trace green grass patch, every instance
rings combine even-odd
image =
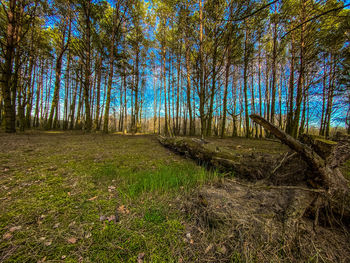
[[[175,164],[166,166],[161,164],[157,169],[148,170],[148,169],[139,170],[135,169],[120,169],[113,163],[107,163],[100,167],[95,171],[93,173],[93,179],[97,182],[104,182],[114,180],[118,182],[118,189],[129,198],[135,198],[144,192],[157,192],[164,193],[175,192],[181,190],[187,190],[195,186],[214,180],[219,177],[219,174],[215,172],[209,172],[202,168],[197,166],[193,163]]]
[[[9,137],[9,148],[0,153],[1,164],[6,168],[6,174],[0,177],[0,262],[7,262],[136,262],[139,253],[145,253],[144,262],[177,262],[186,245],[184,241],[186,220],[176,206],[169,205],[176,196],[185,194],[188,190],[218,178],[218,174],[207,171],[190,160],[186,160],[168,151],[150,137],[129,137],[111,136],[52,134],[45,133],[34,137],[23,136]],[[107,221],[117,211],[119,215],[119,222]],[[117,210],[124,206],[125,210]]]

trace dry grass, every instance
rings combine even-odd
[[[197,241],[193,250],[187,252],[200,262],[350,262],[349,236],[342,228],[321,226],[314,226],[313,221],[302,216],[316,194],[304,188],[283,186],[274,187],[255,184],[241,183],[239,180],[226,180],[221,183],[207,186],[195,191],[184,205],[184,209],[191,215],[193,239]]]

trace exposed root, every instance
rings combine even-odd
[[[319,225],[315,228],[314,221],[304,217],[305,214],[309,213],[308,209],[323,193],[319,191],[300,187],[282,186],[267,186],[243,183],[236,180],[225,180],[222,185],[206,186],[195,192],[190,196],[184,206],[186,213],[191,216],[194,226],[189,230],[194,236],[194,242],[191,251],[194,261],[203,262],[258,262],[303,262],[315,259],[327,262],[348,262],[350,258],[349,236],[338,228],[331,228]]]

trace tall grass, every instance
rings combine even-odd
[[[200,185],[218,178],[219,174],[215,172],[208,171],[191,163],[185,163],[187,164],[169,165],[170,166],[161,165],[155,169],[147,169],[136,171],[129,169],[118,169],[114,164],[106,164],[99,168],[98,172],[95,174],[95,178],[100,180],[109,179],[115,179],[118,183],[119,190],[121,190],[131,198],[139,196],[142,192],[162,192],[160,193],[174,192],[180,189],[187,190],[197,185]]]

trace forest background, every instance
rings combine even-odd
[[[2,0],[0,12],[1,75],[0,120],[6,132],[35,128],[46,129],[74,129],[127,132],[160,133],[169,135],[265,136],[264,131],[249,120],[249,114],[259,114],[294,136],[306,132],[329,136],[332,127],[339,127],[350,132],[350,51],[349,40],[350,18],[349,4],[333,0],[285,0],[281,1],[199,0],[130,1],[122,0],[97,1],[73,0],[32,1],[24,0]]]

